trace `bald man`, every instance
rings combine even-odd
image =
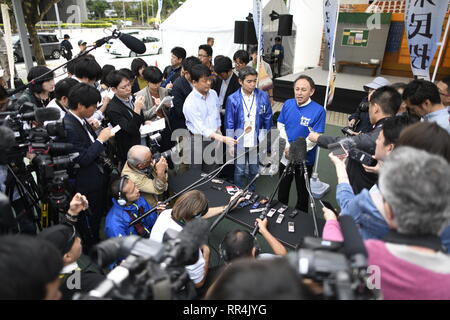
[[[166,160],[163,156],[156,164],[152,157],[152,153],[148,147],[140,145],[135,145],[129,149],[127,156],[127,160],[122,171],[121,176],[125,175],[129,177],[129,180],[133,181],[136,186],[145,199],[152,207],[156,206],[157,202],[164,199],[158,199],[167,190],[168,186],[167,179],[168,179],[167,170],[168,165]]]

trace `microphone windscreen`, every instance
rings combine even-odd
[[[344,240],[343,244],[343,248],[344,252],[349,258],[357,254],[361,254],[367,257],[367,251],[362,238],[358,229],[352,217],[347,215],[342,215],[339,217],[339,221],[341,228]]]
[[[291,144],[289,150],[289,159],[291,163],[299,163],[305,160],[306,154],[306,142],[305,138],[299,137],[292,143]]]
[[[194,264],[198,259],[198,250],[202,245],[207,243],[208,239],[209,231],[209,223],[204,219],[198,218],[200,219],[194,219],[187,223],[179,234],[178,237],[181,241],[180,245],[183,249],[181,254],[182,256],[176,259],[183,264]]]
[[[119,35],[119,40],[123,43],[132,51],[138,54],[142,54],[145,53],[146,49],[145,45],[143,42],[136,38],[130,35],[125,33],[121,33],[120,37]]]
[[[59,109],[54,107],[50,107],[48,108],[39,108],[35,110],[35,120],[39,122],[49,121],[58,120],[60,119],[61,114]]]
[[[16,144],[14,131],[8,127],[4,126],[0,126],[0,150],[6,150],[12,147]]]
[[[298,145],[298,153],[299,153],[298,157],[300,161],[304,161],[306,160],[307,152],[307,148],[306,139],[303,137],[298,137],[296,140],[296,141]]]
[[[344,138],[340,140],[339,141],[339,142],[347,151],[352,149],[356,147],[356,145],[355,141],[351,138]]]

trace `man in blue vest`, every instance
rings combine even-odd
[[[227,148],[232,156],[236,148],[238,155],[250,150],[246,155],[236,160],[234,176],[234,183],[242,189],[246,184],[245,179],[251,181],[258,172],[259,168],[258,163],[256,146],[265,136],[271,127],[272,119],[272,113],[271,104],[267,93],[256,88],[257,76],[256,70],[249,66],[242,68],[239,72],[239,81],[241,88],[227,98],[225,116],[225,129],[228,136],[236,138],[242,136],[236,147]],[[255,187],[254,182],[250,187],[249,191],[254,191]],[[244,172],[248,164],[248,175]]]

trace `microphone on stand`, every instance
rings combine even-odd
[[[233,201],[232,200],[220,215],[213,223],[210,228],[210,232],[212,231],[225,216],[230,210],[232,208],[233,208],[239,199],[241,197],[236,197]],[[257,173],[255,176],[242,191],[242,195],[243,195],[247,192],[250,187],[256,180],[260,175],[260,173]]]

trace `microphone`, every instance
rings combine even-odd
[[[239,199],[241,197],[237,197],[230,203],[229,203],[227,207],[213,223],[210,228],[210,233],[217,225],[225,216],[236,203]],[[247,185],[243,190],[242,194],[246,193],[250,187],[256,180],[260,175],[260,173],[257,173],[255,176]]]
[[[298,146],[298,159],[300,162],[304,162],[306,161],[307,153],[307,148],[306,139],[303,137],[298,137],[295,142]]]
[[[36,121],[40,122],[58,120],[60,119],[60,111],[58,108],[52,107],[48,107],[50,108],[39,108],[35,109],[35,111],[21,114],[19,111],[7,112],[0,113],[0,117],[5,116],[12,116],[16,117],[20,120],[25,121]]]
[[[208,241],[209,229],[209,223],[204,219],[199,218],[188,222],[180,232],[177,237],[180,242],[168,255],[164,262],[166,265],[177,266],[181,266],[190,265],[196,263],[199,258],[199,248]]]
[[[360,234],[352,217],[347,215],[340,215],[339,220],[344,240],[343,245],[343,251],[350,260],[352,267],[357,268],[362,268],[367,267],[367,258],[368,254],[362,238]]]
[[[16,144],[14,131],[8,127],[4,126],[0,126],[0,150],[7,150],[14,146]]]
[[[122,43],[132,51],[138,54],[141,54],[145,53],[146,49],[145,45],[143,42],[136,38],[128,34],[124,33],[120,33],[119,37],[118,38]]]

